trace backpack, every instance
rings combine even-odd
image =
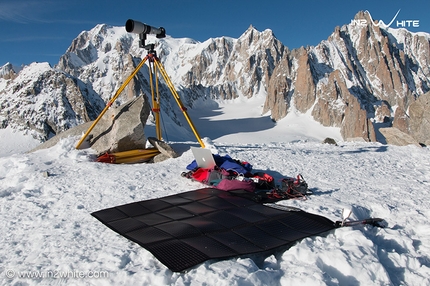
[[[275,188],[276,187],[275,185],[274,178],[270,175],[266,173],[262,172],[256,172],[258,173],[254,173],[251,178],[253,179],[256,184],[256,189],[265,190],[270,190]]]
[[[281,187],[276,189],[271,192],[270,196],[275,198],[286,199],[292,199],[297,198],[302,199],[306,199],[306,195],[312,194],[309,190],[306,182],[300,173],[296,178],[288,177],[281,180]]]
[[[308,185],[301,174],[300,174],[295,178],[291,178],[289,177],[282,179],[282,190],[287,191],[287,193],[294,195],[294,194],[298,194],[305,195],[309,193]]]

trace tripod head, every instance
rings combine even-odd
[[[162,27],[156,28],[148,25],[141,22],[132,20],[133,19],[128,19],[126,22],[125,27],[127,32],[132,33],[139,34],[139,47],[147,49],[148,51],[150,50],[146,47],[151,45],[145,45],[146,38],[147,34],[151,34],[156,35],[156,38],[163,38],[166,36],[166,32],[164,28]],[[152,49],[153,51],[153,46]]]
[[[155,44],[148,44],[142,47],[146,50],[147,50],[149,56],[150,55],[157,56],[155,49]]]

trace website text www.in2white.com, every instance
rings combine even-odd
[[[69,271],[52,270],[42,271],[17,271],[9,269],[4,272],[5,278],[12,279],[18,278],[27,279],[91,279],[108,278],[110,274],[106,271],[77,271],[79,270]]]

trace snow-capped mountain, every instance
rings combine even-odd
[[[14,66],[10,63],[8,63],[1,67],[0,68],[0,78],[7,79],[11,79],[15,77],[16,75],[20,70],[21,69]]]
[[[11,127],[15,129],[29,131],[35,137],[43,141],[56,134],[69,128],[93,119],[99,114],[104,107],[104,102],[97,93],[92,90],[92,85],[84,83],[77,78],[69,75],[64,72],[57,69],[53,69],[48,63],[34,63],[25,67],[16,75],[9,79],[4,79],[0,80],[0,102],[1,106],[0,119],[2,128]]]
[[[370,141],[378,140],[378,128],[392,126],[396,127],[423,143],[430,139],[430,135],[417,127],[423,116],[429,117],[428,112],[421,112],[421,117],[413,117],[409,109],[412,104],[423,105],[417,100],[429,96],[430,86],[430,35],[425,33],[412,33],[404,29],[383,29],[372,24],[368,12],[359,12],[355,18],[368,20],[365,26],[352,22],[336,29],[327,39],[316,46],[290,50],[279,41],[269,29],[259,33],[252,25],[237,39],[226,37],[212,38],[200,43],[189,38],[176,39],[169,36],[160,40],[148,34],[147,43],[155,43],[156,52],[183,101],[190,108],[196,107],[204,101],[259,97],[266,98],[261,114],[269,114],[278,122],[292,110],[312,114],[315,120],[326,126],[340,127],[343,138],[360,137]],[[147,50],[139,47],[137,35],[127,33],[123,27],[111,27],[107,25],[98,25],[91,30],[83,32],[76,38],[54,68],[33,63],[14,76],[0,78],[0,94],[2,127],[10,126],[34,129],[44,138],[73,126],[95,118],[102,107],[112,96],[138,64],[147,54]],[[120,103],[136,95],[145,94],[150,96],[148,68],[143,67],[118,99]],[[179,125],[178,109],[166,86],[160,84],[162,112]]]

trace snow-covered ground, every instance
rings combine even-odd
[[[250,162],[254,168],[272,174],[276,179],[301,173],[314,193],[308,200],[286,200],[277,204],[292,206],[339,221],[342,208],[352,208],[351,220],[378,217],[385,219],[388,226],[383,228],[357,226],[338,229],[320,236],[303,239],[287,250],[220,261],[208,261],[183,273],[173,273],[143,248],[110,230],[89,214],[95,211],[122,204],[159,197],[200,188],[204,186],[179,176],[193,159],[190,148],[199,144],[192,136],[185,140],[178,140],[181,136],[170,129],[169,143],[182,156],[155,164],[115,165],[94,162],[95,156],[91,150],[78,150],[74,148],[78,138],[66,138],[52,148],[31,153],[24,153],[36,145],[23,135],[6,133],[11,130],[0,130],[0,137],[3,148],[0,159],[0,285],[271,285],[430,285],[430,215],[428,195],[430,184],[430,149],[413,146],[399,147],[373,143],[341,142],[339,130],[323,128],[306,116],[293,113],[275,125],[268,116],[259,114],[261,102],[256,102],[210,105],[189,112],[205,143],[213,152]],[[338,146],[320,143],[326,137],[336,138]],[[40,276],[29,279],[25,275]]]

